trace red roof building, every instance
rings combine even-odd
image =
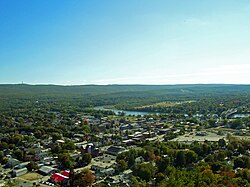
[[[70,173],[70,171],[64,170],[66,171],[62,171],[61,174],[67,177],[69,177]]]
[[[62,173],[56,173],[52,175],[51,178],[54,182],[63,182],[68,179],[69,179],[69,177],[61,174]]]

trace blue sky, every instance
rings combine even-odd
[[[207,1],[195,0],[91,0],[38,0],[34,1],[28,0],[0,0],[0,83],[18,83],[23,82],[33,84],[61,84],[65,85],[84,84],[162,84],[215,83],[229,83],[250,84],[250,0],[211,0]]]

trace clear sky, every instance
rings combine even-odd
[[[245,0],[0,0],[0,83],[18,83],[23,82],[33,84],[61,84],[65,85],[84,84],[152,84],[207,83],[231,83],[250,84],[250,0]]]

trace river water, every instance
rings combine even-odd
[[[123,110],[111,109],[104,108],[103,106],[98,106],[93,108],[96,110],[107,110],[112,111],[117,115],[122,112],[125,113],[126,116],[132,115],[136,115],[134,116],[139,115],[143,116],[145,115],[156,114],[158,113],[148,112],[132,111]]]
[[[234,114],[233,113],[232,118],[241,118],[250,117],[250,113],[246,113],[244,114]]]

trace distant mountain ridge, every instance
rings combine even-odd
[[[98,106],[114,105],[118,108],[132,108],[145,105],[162,102],[190,101],[191,100],[200,101],[209,98],[214,98],[219,102],[226,99],[236,100],[243,99],[246,103],[250,103],[250,85],[217,84],[200,84],[178,85],[86,85],[72,86],[48,85],[6,84],[2,84],[0,87],[0,111],[2,105],[2,111],[6,108],[19,108],[25,105],[28,107],[38,107],[37,101],[45,106],[56,106],[60,108],[62,104],[67,107],[76,106],[80,108]]]
[[[30,95],[36,94],[55,95],[65,94],[82,96],[85,95],[98,95],[119,93],[140,92],[158,92],[162,93],[166,92],[175,92],[178,90],[183,93],[196,92],[207,92],[207,91],[211,92],[215,91],[224,92],[228,91],[232,92],[237,91],[250,91],[250,85],[244,85],[222,84],[193,84],[181,85],[183,84],[177,85],[79,85],[73,86],[51,85],[39,85],[17,84],[0,84],[0,95],[6,95],[4,94],[13,95],[21,95],[25,94]]]

